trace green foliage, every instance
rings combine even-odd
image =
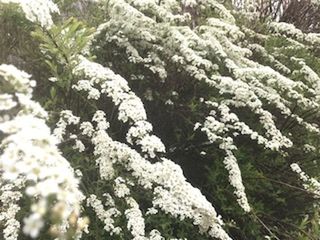
[[[71,88],[75,80],[71,70],[74,66],[74,62],[78,55],[85,54],[85,48],[90,40],[94,29],[86,27],[84,23],[72,17],[60,24],[53,26],[50,30],[46,30],[39,28],[32,32],[32,37],[41,43],[39,47],[51,76],[52,82],[53,82],[49,88],[45,87],[41,93],[42,96],[50,96],[44,104],[47,109],[55,109],[58,105],[61,109],[64,107],[70,108],[73,103],[71,102],[73,92]]]

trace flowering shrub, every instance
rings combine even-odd
[[[304,33],[290,24],[281,22],[264,22],[251,26],[254,15],[238,13],[216,0],[173,1],[137,0],[66,1],[36,0],[27,2],[0,0],[1,7],[17,6],[27,20],[33,23],[31,38],[36,42],[43,66],[33,68],[40,70],[48,81],[40,78],[37,86],[28,74],[11,65],[0,65],[0,202],[0,226],[5,239],[18,239],[24,235],[32,238],[75,239],[109,238],[114,239],[268,239],[290,239],[317,236],[317,226],[310,222],[317,218],[319,190],[318,173],[319,103],[319,35],[312,33]],[[68,19],[70,7],[75,8],[74,15],[86,8],[91,14]],[[290,216],[291,211],[302,211],[302,216]],[[294,207],[292,199],[304,204]],[[311,167],[310,171],[304,170],[304,165]],[[309,210],[315,216],[306,216]]]
[[[32,87],[36,83],[29,80],[30,76],[24,72],[20,71],[11,65],[0,65],[1,81],[1,86],[8,91],[1,94],[1,110],[3,113],[1,117],[0,128],[2,133],[1,142],[1,146],[2,154],[0,159],[1,173],[1,199],[2,205],[1,220],[6,224],[3,233],[5,239],[16,239],[18,235],[20,223],[14,217],[20,209],[18,202],[23,196],[23,191],[28,196],[34,196],[30,208],[31,213],[28,217],[24,218],[24,225],[23,232],[32,237],[37,237],[41,229],[44,225],[44,218],[51,207],[53,222],[52,231],[56,231],[58,235],[64,236],[70,224],[75,225],[82,219],[79,218],[80,204],[83,196],[79,189],[78,182],[68,161],[62,157],[56,146],[56,139],[50,134],[50,130],[46,125],[44,120],[47,116],[47,114],[38,103],[31,100]]]

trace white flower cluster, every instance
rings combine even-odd
[[[108,180],[112,179],[115,175],[115,171],[113,165],[115,163],[115,159],[110,156],[109,151],[110,151],[108,143],[108,136],[105,131],[107,129],[101,129],[98,127],[98,131],[94,133],[93,137],[92,138],[92,142],[94,145],[94,155],[97,156],[96,162],[99,167],[100,173],[100,177],[103,179]],[[103,123],[106,121],[104,120],[97,122],[98,126],[102,122]],[[102,114],[99,110],[98,115],[100,112],[102,116]],[[97,114],[96,112],[95,117]]]
[[[136,142],[141,141],[148,133],[152,132],[153,128],[151,124],[149,122],[145,121],[138,121],[131,127],[130,128],[128,131],[126,138],[128,142],[128,143],[133,144]],[[134,140],[137,139],[139,140]]]
[[[1,208],[0,217],[0,225],[4,226],[3,235],[4,239],[9,240],[17,240],[19,235],[20,227],[20,222],[15,218],[20,209],[20,207],[18,203],[22,196],[21,189],[24,185],[24,179],[22,178],[15,181],[16,182],[6,184],[1,182],[0,195]]]
[[[42,27],[46,28],[50,28],[53,24],[51,14],[55,13],[59,13],[59,10],[57,5],[51,0],[0,0],[0,3],[14,3],[19,5],[22,9],[27,19],[33,22],[39,23]]]
[[[128,220],[128,228],[136,239],[145,239],[144,221],[144,217],[138,206],[138,203],[131,197],[130,188],[134,188],[137,184],[149,191],[150,189],[153,194],[153,214],[157,214],[157,208],[182,220],[188,218],[193,219],[194,224],[199,226],[201,232],[207,232],[213,237],[225,240],[230,239],[221,226],[222,222],[212,206],[205,198],[198,189],[192,187],[186,180],[180,167],[171,161],[166,159],[162,158],[160,162],[152,163],[143,158],[137,151],[122,143],[112,140],[106,131],[109,125],[106,121],[103,112],[97,111],[93,118],[97,127],[95,128],[87,122],[81,124],[82,133],[87,132],[92,138],[92,142],[94,146],[94,154],[98,157],[96,161],[99,167],[100,177],[106,180],[110,180],[114,179],[114,195],[118,198],[124,198],[129,207],[124,213]],[[100,204],[91,202],[90,205],[93,206],[99,217],[103,222],[110,221],[110,217],[105,211],[101,209]],[[130,172],[130,181],[120,176],[115,175],[120,166],[128,172]],[[110,223],[106,230],[113,231]],[[104,127],[100,128],[98,123],[102,123]],[[150,233],[151,240],[153,235]]]
[[[74,116],[70,110],[63,110],[60,114],[60,118],[56,125],[56,127],[53,132],[53,135],[60,141],[62,141],[64,138],[65,133],[66,135],[66,129],[68,125],[76,125],[79,123],[80,119],[79,117]]]
[[[296,39],[302,40],[303,38],[303,32],[295,27],[293,24],[291,24],[283,22],[274,22],[269,25],[269,26],[271,30],[277,33],[281,34],[285,34],[291,37],[298,38]]]
[[[67,127],[71,125],[76,125],[79,123],[80,119],[79,117],[74,116],[72,112],[69,110],[64,110],[60,112],[60,118],[58,122],[56,123],[56,127],[53,131],[53,134],[59,142],[61,142],[66,139],[68,134]],[[73,149],[77,149],[80,153],[85,151],[85,146],[81,140],[80,140],[76,134],[71,134],[68,136],[68,140],[72,140],[74,142]]]
[[[286,36],[291,38],[300,42],[305,41],[309,44],[315,44],[315,47],[320,41],[320,35],[316,33],[304,33],[299,29],[298,29],[292,24],[287,23],[283,22],[271,22],[269,26],[271,30],[272,31],[277,34]]]
[[[301,68],[294,71],[293,73],[296,74],[301,74],[303,77],[305,81],[305,84],[309,86],[310,88],[309,92],[314,95],[317,102],[320,102],[320,78],[316,72],[310,67],[308,66],[304,60],[304,59],[292,57],[290,59],[294,62],[299,64]]]
[[[52,207],[52,214],[56,214],[57,218],[67,222],[70,216],[78,217],[80,213],[80,203],[83,197],[78,187],[78,179],[75,178],[73,170],[67,160],[62,157],[56,146],[57,140],[50,134],[50,130],[42,117],[44,110],[40,111],[40,116],[35,115],[36,109],[29,109],[33,106],[40,107],[36,104],[29,104],[32,102],[31,97],[33,82],[29,80],[29,75],[19,70],[12,66],[4,65],[0,65],[0,85],[4,85],[9,93],[15,96],[16,104],[11,106],[16,107],[15,111],[8,110],[1,113],[8,116],[5,122],[0,122],[0,147],[1,151],[0,160],[0,169],[1,201],[4,206],[8,206],[7,213],[1,213],[1,219],[5,220],[10,217],[11,219],[5,225],[6,227],[4,231],[5,239],[15,239],[16,232],[19,225],[14,219],[15,214],[19,209],[15,202],[22,196],[17,191],[21,192],[22,186],[25,183],[27,197],[33,198],[29,216],[24,219],[24,233],[36,238],[44,225],[44,217],[48,213],[50,204]],[[59,233],[57,237],[63,237],[63,233]],[[52,204],[52,196],[56,199]],[[14,201],[8,205],[9,199]]]
[[[168,160],[164,159],[160,162],[153,164],[146,160],[137,152],[125,144],[113,141],[108,135],[106,131],[110,125],[106,122],[104,113],[98,110],[93,117],[93,121],[97,126],[95,129],[90,122],[85,122],[81,124],[82,133],[92,136],[92,142],[94,146],[94,154],[97,158],[96,161],[99,167],[101,179],[112,180],[116,175],[115,166],[121,164],[126,170],[131,172],[132,176],[136,179],[137,183],[148,190],[153,190],[154,196],[153,204],[155,208],[159,208],[165,212],[181,219],[190,218],[194,220],[194,224],[199,226],[201,232],[207,232],[213,237],[221,239],[230,239],[221,227],[222,222],[211,205],[198,190],[187,183],[179,166]],[[105,93],[111,98],[115,105],[119,105],[119,120],[125,122],[129,121],[133,124],[127,134],[127,141],[132,144],[140,145],[142,152],[147,152],[151,158],[155,157],[155,152],[164,152],[164,146],[158,137],[153,135],[149,135],[152,130],[152,125],[146,121],[146,114],[142,102],[130,89],[125,79],[115,74],[110,70],[88,60],[80,56],[80,60],[74,71],[77,75],[88,78],[92,86],[96,85],[101,87],[100,93]],[[144,221],[139,209],[138,209],[134,199],[127,197],[126,198],[130,203],[131,208],[125,212],[128,219],[128,227],[131,231],[133,236],[138,238],[144,235]],[[129,191],[121,178],[115,178],[115,194],[119,197],[123,197],[128,195]],[[135,220],[131,222],[130,218],[135,218]],[[141,225],[136,223],[141,221]]]
[[[103,205],[101,201],[96,196],[92,194],[87,199],[87,205],[92,207],[95,212],[96,213],[98,218],[104,223],[104,229],[112,235],[114,234],[117,235],[121,233],[122,229],[119,227],[114,225],[114,220],[113,218],[118,216],[122,214],[115,208],[114,203],[110,195],[108,195],[109,201],[107,201],[105,205],[106,205],[110,208],[107,210],[105,210]]]
[[[292,170],[298,174],[303,183],[303,187],[307,190],[316,195],[315,196],[315,197],[320,198],[320,182],[316,179],[307,175],[304,171],[302,171],[300,167],[297,163],[294,163],[290,165]]]
[[[91,85],[100,85],[101,89],[100,92],[108,95],[113,101],[117,105],[119,105],[119,120],[126,122],[130,120],[134,122],[146,119],[146,114],[143,105],[141,101],[130,89],[125,79],[118,75],[117,75],[111,70],[100,65],[100,64],[92,62],[81,56],[79,58],[79,63],[74,70],[77,75],[81,75],[83,74],[86,78],[90,79]]]
[[[90,81],[86,80],[79,80],[76,84],[72,86],[72,87],[78,91],[79,91],[83,90],[88,92],[88,99],[94,99],[96,100],[100,98],[100,94],[99,90],[98,90],[91,85]]]
[[[0,97],[0,111],[3,111],[8,110],[16,106],[17,103],[14,101],[13,100],[13,95],[7,94],[2,94]]]
[[[4,223],[4,236],[8,239],[16,239],[20,225],[14,218],[19,210],[17,202],[21,197],[21,188],[25,183],[27,196],[37,196],[31,208],[31,215],[25,218],[24,233],[36,238],[44,225],[44,217],[50,204],[49,197],[55,196],[57,200],[52,211],[60,217],[64,225],[54,227],[64,233],[68,225],[83,228],[79,214],[82,195],[78,188],[78,182],[67,160],[62,157],[55,144],[67,137],[75,142],[74,148],[81,152],[89,149],[81,141],[80,135],[87,137],[93,146],[93,154],[99,169],[100,178],[112,184],[113,193],[102,195],[107,201],[105,205],[96,195],[90,195],[87,201],[104,225],[104,229],[111,234],[122,234],[122,229],[115,225],[115,218],[125,215],[128,229],[135,240],[164,239],[156,228],[147,234],[145,230],[144,213],[131,192],[136,186],[152,193],[152,205],[146,214],[156,214],[161,211],[182,220],[191,219],[201,232],[222,240],[231,239],[222,227],[223,223],[213,207],[199,191],[186,181],[181,168],[170,160],[155,156],[165,152],[165,146],[158,137],[152,134],[153,127],[147,120],[147,115],[142,101],[130,88],[126,80],[109,69],[82,56],[76,56],[73,72],[80,80],[72,86],[73,90],[86,92],[89,101],[98,101],[104,93],[118,108],[118,120],[129,125],[126,137],[128,144],[117,142],[110,137],[107,131],[110,126],[103,111],[96,111],[91,122],[82,122],[68,110],[62,111],[53,137],[45,123],[46,112],[36,103],[31,100],[33,82],[27,74],[7,65],[0,65],[1,81],[13,87],[13,92],[0,93],[0,111],[5,113],[0,118],[1,143],[0,170],[0,200],[4,207],[0,215],[0,223]],[[219,148],[225,152],[224,163],[229,173],[229,180],[234,189],[240,206],[248,213],[250,209],[236,156],[237,147],[234,140],[238,135],[246,135],[266,148],[283,153],[294,144],[278,127],[276,116],[294,120],[309,132],[320,133],[318,124],[306,122],[302,112],[319,109],[319,75],[301,59],[290,59],[300,65],[301,69],[296,73],[304,76],[302,80],[292,80],[286,76],[292,72],[289,66],[281,62],[276,54],[269,52],[259,44],[248,44],[242,40],[249,32],[236,26],[234,16],[217,0],[167,0],[163,1],[149,0],[109,0],[107,10],[108,22],[101,24],[94,36],[103,35],[106,41],[125,51],[131,64],[141,64],[163,82],[167,81],[167,68],[176,69],[189,78],[204,82],[218,94],[205,103],[211,111],[202,124],[195,124],[207,135],[210,142],[219,144]],[[0,0],[0,3],[19,3],[28,19],[48,29],[52,24],[51,13],[59,12],[57,7],[51,0],[34,0],[28,1]],[[283,23],[270,23],[272,34],[289,36],[293,47],[304,46],[301,42],[320,43],[319,35],[305,34],[290,25]],[[309,177],[294,163],[291,168],[300,175],[301,180],[308,182],[306,188],[318,194],[320,187],[316,179]],[[242,122],[235,112],[244,108],[257,120],[259,130],[251,129],[252,122]],[[250,58],[258,52],[273,68],[258,63]],[[127,206],[123,213],[116,208],[115,200],[122,200]],[[10,109],[21,108],[16,116],[12,116]],[[242,3],[248,8],[255,3],[249,0]],[[132,79],[142,79],[146,76],[133,74]],[[73,125],[76,132],[69,133],[68,125]],[[216,16],[207,18],[209,8]],[[79,220],[68,223],[69,217]],[[293,112],[294,103],[299,111]],[[274,107],[277,113],[271,112]]]
[[[242,182],[241,172],[237,163],[237,160],[232,151],[237,149],[233,142],[233,138],[225,135],[231,130],[236,130],[233,134],[235,135],[240,134],[251,133],[251,137],[258,137],[258,134],[254,132],[243,123],[239,121],[238,117],[233,113],[229,113],[229,108],[223,104],[218,107],[218,104],[210,103],[211,105],[216,106],[222,115],[221,122],[215,119],[216,112],[212,111],[210,115],[206,119],[201,130],[206,133],[210,142],[214,143],[219,142],[220,149],[224,150],[226,155],[224,159],[224,163],[226,168],[229,172],[229,179],[230,183],[235,189],[235,193],[238,199],[239,204],[246,212],[250,212],[250,207],[245,193],[245,189]],[[236,131],[240,131],[237,133]]]
[[[126,197],[126,202],[129,207],[125,212],[126,217],[128,221],[127,222],[127,227],[130,231],[133,237],[132,239],[135,240],[141,240],[146,239],[145,236],[145,224],[143,216],[141,211],[139,208],[139,204],[131,197]]]
[[[114,190],[115,194],[118,198],[122,198],[126,196],[130,195],[130,190],[126,184],[126,182],[122,177],[118,177],[113,181],[115,182],[114,186]]]
[[[143,1],[115,1],[111,0],[108,12],[111,19],[101,25],[97,34],[105,37],[106,41],[114,43],[128,54],[130,62],[139,64],[143,63],[151,67],[157,68],[161,65],[162,72],[167,72],[167,67],[171,64],[175,66],[178,72],[182,72],[190,77],[207,83],[210,88],[217,90],[219,94],[213,107],[219,113],[211,114],[206,118],[202,130],[206,132],[211,142],[218,142],[220,148],[226,152],[224,163],[229,171],[229,180],[234,187],[239,202],[243,209],[248,212],[250,208],[245,195],[240,169],[237,163],[234,140],[239,135],[247,135],[253,140],[267,148],[285,155],[287,149],[293,146],[293,142],[289,139],[290,133],[284,134],[279,127],[275,113],[268,110],[273,108],[286,119],[291,119],[304,128],[309,132],[320,134],[319,126],[315,123],[307,122],[304,118],[303,112],[312,111],[319,108],[319,77],[316,72],[299,59],[301,69],[298,74],[303,74],[304,78],[300,80],[294,80],[286,77],[293,72],[291,67],[282,62],[275,53],[267,51],[261,44],[249,44],[241,40],[247,35],[256,36],[260,39],[265,40],[269,37],[246,29],[241,29],[237,26],[231,13],[216,1],[212,0],[178,1],[163,1],[159,4],[153,0]],[[83,59],[78,68],[83,70],[96,83],[95,79],[112,79],[118,80],[117,86],[122,86],[124,90],[115,89],[114,84],[112,90],[105,90],[117,105],[123,103],[119,108],[124,113],[119,113],[120,120],[125,121],[131,118],[133,123],[127,134],[127,141],[131,144],[140,144],[143,151],[148,152],[150,157],[154,157],[154,152],[160,152],[164,149],[156,138],[147,135],[152,131],[152,126],[147,124],[143,106],[137,99],[122,101],[119,96],[123,96],[123,92],[130,93],[124,80],[116,75],[108,78],[101,75],[108,75],[107,70]],[[270,23],[270,35],[286,35],[293,47],[303,47],[302,42],[309,44],[318,43],[320,37],[316,34],[306,34],[297,29],[292,24],[276,23]],[[238,116],[230,110],[246,108],[257,119],[261,126],[260,130],[251,129],[251,122],[242,122]],[[254,1],[237,1],[239,8],[254,12],[257,6]],[[271,67],[262,65],[251,59],[254,54],[259,54]],[[213,9],[216,17],[208,17],[203,9]],[[144,116],[137,114],[135,118],[129,117],[134,113],[133,104]],[[194,22],[195,17],[202,17],[201,23],[195,27]],[[298,111],[293,112],[294,102],[297,106]],[[191,8],[198,16],[187,10]],[[166,81],[165,75],[159,79]],[[153,146],[157,146],[158,151],[153,150]],[[148,58],[143,57],[147,51]],[[223,70],[218,66],[226,66]],[[186,13],[191,14],[188,18]]]
[[[104,67],[97,63],[92,62],[81,56],[79,58],[79,64],[75,67],[74,72],[78,75],[88,78],[91,85],[99,85],[101,94],[105,94],[113,100],[114,104],[118,106],[118,119],[123,122],[129,122],[134,125],[129,130],[127,136],[128,142],[132,144],[134,143],[140,145],[143,152],[145,152],[152,158],[154,158],[156,153],[165,152],[165,147],[159,138],[153,135],[148,135],[152,130],[152,125],[146,121],[147,117],[142,101],[131,91],[126,80],[109,69]],[[87,97],[90,98],[90,89]],[[86,88],[81,90],[87,90]]]
[[[148,153],[148,155],[152,158],[153,158],[157,155],[154,153],[159,152],[165,152],[165,148],[163,144],[159,138],[153,135],[147,135],[137,144],[140,144],[142,147],[142,151]]]
[[[74,139],[75,143],[73,147],[73,149],[77,149],[80,153],[81,152],[85,151],[85,147],[82,141],[78,139],[77,135],[73,134],[70,136],[70,139]]]

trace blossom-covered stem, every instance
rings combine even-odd
[[[46,113],[39,104],[31,100],[32,94],[32,88],[36,82],[29,79],[29,75],[21,71],[10,65],[0,65],[0,84],[7,86],[8,91],[15,96],[16,105],[12,105],[11,109],[6,109],[0,119],[0,129],[2,136],[0,146],[2,153],[0,157],[1,177],[1,181],[15,182],[22,178],[26,181],[26,188],[25,192],[27,197],[38,196],[32,202],[30,210],[30,215],[24,218],[24,223],[23,232],[28,235],[34,238],[38,236],[44,225],[46,214],[49,212],[62,222],[54,222],[52,227],[61,228],[56,237],[63,238],[67,232],[69,227],[76,229],[78,228],[77,223],[69,224],[69,219],[71,215],[78,220],[80,213],[80,204],[83,196],[78,187],[78,179],[74,176],[74,172],[69,163],[61,154],[57,148],[57,140],[51,135],[49,127],[45,123]],[[57,200],[52,202],[52,197]],[[60,223],[66,224],[64,227]]]

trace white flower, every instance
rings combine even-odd
[[[4,94],[0,95],[0,111],[8,110],[16,106],[17,104],[17,103],[13,101],[13,96],[9,94]]]
[[[79,214],[80,204],[83,196],[78,187],[78,179],[76,179],[68,161],[63,158],[56,145],[58,140],[50,134],[50,130],[43,118],[47,115],[40,105],[36,104],[30,99],[32,91],[31,87],[35,84],[30,84],[29,75],[20,72],[13,67],[8,67],[0,64],[0,81],[7,81],[6,84],[16,91],[17,101],[20,110],[17,115],[13,115],[6,121],[0,123],[0,131],[7,134],[1,139],[2,151],[0,157],[1,176],[0,182],[4,182],[8,181],[16,184],[21,189],[21,184],[22,178],[25,185],[27,195],[38,196],[31,201],[33,201],[29,217],[25,219],[24,233],[36,238],[44,224],[43,216],[51,210],[44,206],[48,197],[54,195],[57,200],[53,206],[63,206],[63,210],[60,214],[62,222],[67,221],[71,213]],[[73,116],[70,112],[66,111],[67,118],[65,122],[61,122],[63,127],[67,124],[75,123],[79,120]],[[12,201],[13,207],[15,201]]]
[[[24,223],[23,232],[27,235],[32,236],[30,237],[34,238],[38,237],[40,230],[44,225],[44,222],[41,215],[36,213],[35,213],[24,219]]]
[[[81,131],[82,129],[82,134],[86,136],[91,137],[94,131],[94,129],[91,123],[89,122],[82,122],[80,126]]]
[[[96,196],[92,194],[87,199],[87,206],[91,206],[97,215],[100,220],[105,224],[104,229],[112,235],[114,234],[119,235],[122,231],[120,227],[116,227],[114,224],[115,222],[113,218],[117,217],[121,214],[116,208],[112,207],[107,210],[105,210],[101,201]]]
[[[143,152],[147,152],[151,158],[153,158],[155,157],[157,152],[165,152],[165,147],[159,138],[153,135],[151,136],[146,136],[138,143],[141,144],[142,150]]]
[[[27,19],[31,21],[32,22],[39,22],[42,27],[49,28],[53,25],[53,22],[51,16],[52,13],[59,13],[59,11],[58,7],[53,1],[49,0],[27,0],[29,1],[21,0],[1,0],[0,2],[7,3],[16,3],[20,5]]]
[[[122,198],[130,194],[130,190],[125,183],[125,180],[123,178],[119,177],[115,179],[114,191],[116,196],[120,198]]]
[[[134,238],[135,239],[140,239],[145,236],[145,224],[143,216],[138,204],[137,203],[133,198],[128,197],[127,199],[126,197],[126,203],[127,203],[129,207],[126,211],[125,209],[125,215],[128,221],[127,223],[127,227],[129,231],[130,231]]]
[[[55,77],[50,77],[48,80],[51,82],[57,82],[59,80]]]
[[[83,143],[78,139],[75,140],[75,145],[73,147],[74,149],[78,149],[79,152],[81,152],[85,151],[85,147]]]

